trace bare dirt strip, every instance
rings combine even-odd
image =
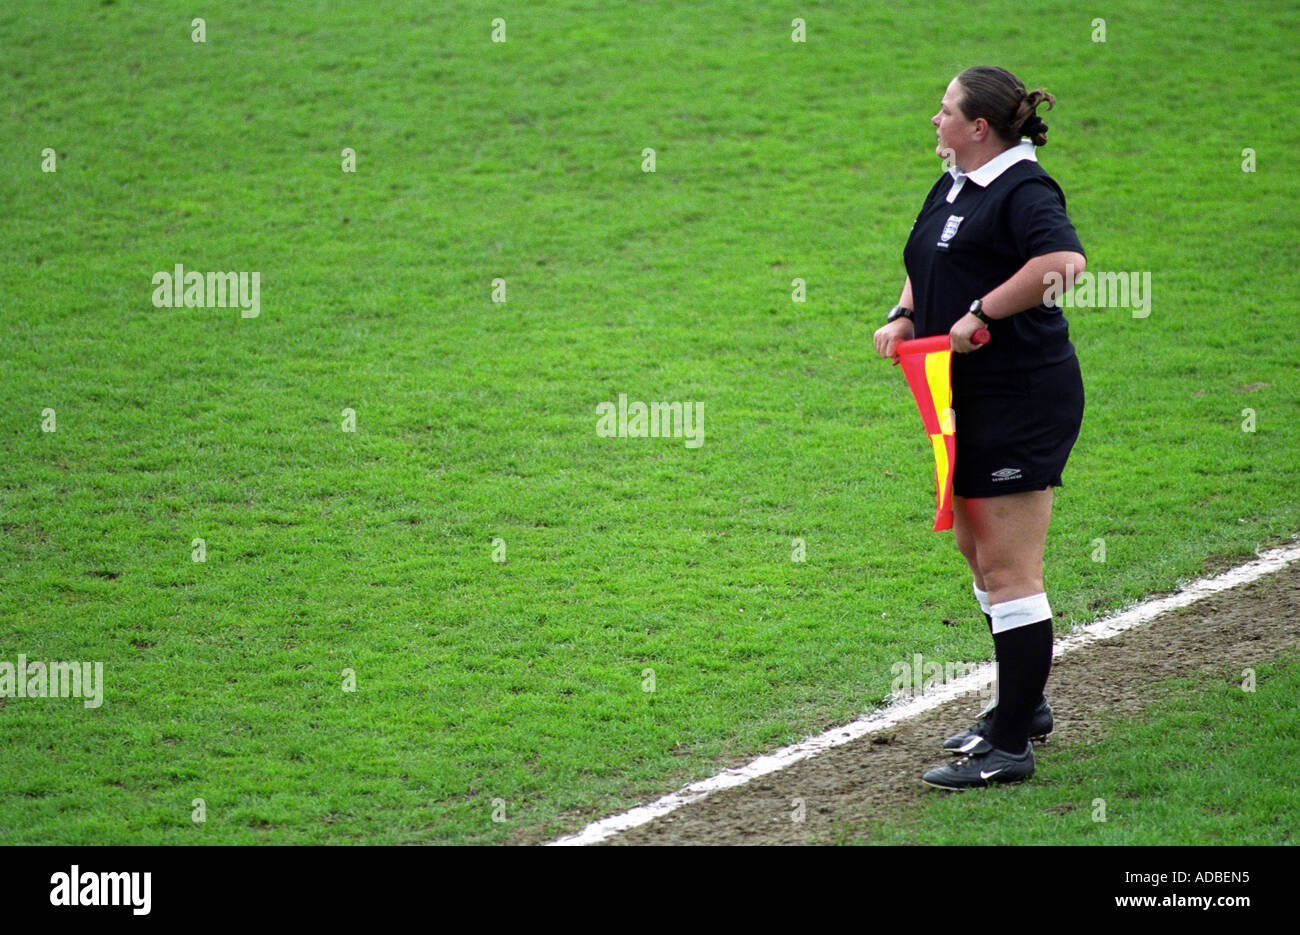
[[[953,794],[922,785],[920,773],[946,759],[939,746],[943,738],[969,725],[980,704],[971,694],[885,731],[840,746],[739,787],[717,792],[642,826],[614,836],[609,844],[825,844],[849,822],[869,840],[870,828],[884,818],[922,806],[929,797]],[[1055,731],[1046,743],[1035,745],[1039,763],[1048,761],[1061,743],[1100,742],[1111,719],[1140,712],[1155,697],[1156,685],[1169,678],[1199,676],[1240,680],[1243,668],[1269,663],[1284,649],[1300,647],[1300,561],[1243,587],[1226,590],[1103,641],[1073,651],[1055,661],[1046,691],[1056,718]],[[793,799],[805,801],[804,821],[791,821]]]

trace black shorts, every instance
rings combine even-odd
[[[1085,396],[1077,357],[1073,355],[1064,362],[1032,370],[961,377],[954,367],[953,384],[956,448],[953,484],[953,495],[975,499],[1063,485],[1062,472],[1081,428]]]

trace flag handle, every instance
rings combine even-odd
[[[917,341],[924,341],[930,344],[925,350],[931,352],[950,348],[949,336],[945,334],[923,339],[913,339]],[[972,334],[971,339],[972,343],[978,346],[990,343],[990,334],[987,328],[980,328]],[[898,365],[900,361],[900,351],[897,346],[893,357],[894,365]]]

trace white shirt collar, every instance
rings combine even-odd
[[[987,187],[1012,165],[1025,160],[1036,161],[1036,148],[1031,140],[1022,140],[1019,144],[1003,152],[969,173],[963,172],[954,165],[947,170],[954,180],[946,200],[949,204],[955,201],[967,178],[981,187]]]

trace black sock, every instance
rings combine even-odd
[[[992,636],[992,618],[989,613],[985,613],[986,621]],[[1045,694],[1040,693],[1039,704],[1046,703]]]
[[[994,697],[994,701],[987,705],[980,713],[981,718],[991,717],[992,712],[996,706],[997,691],[996,678],[996,672],[995,670]],[[984,613],[988,625],[991,636],[992,634],[992,618],[989,613]]]
[[[1029,726],[1034,711],[1041,699],[1051,666],[1053,639],[1052,622],[1048,619],[994,634],[995,649],[998,668],[998,699],[987,739],[993,746],[1013,754],[1020,754],[1029,743]]]

